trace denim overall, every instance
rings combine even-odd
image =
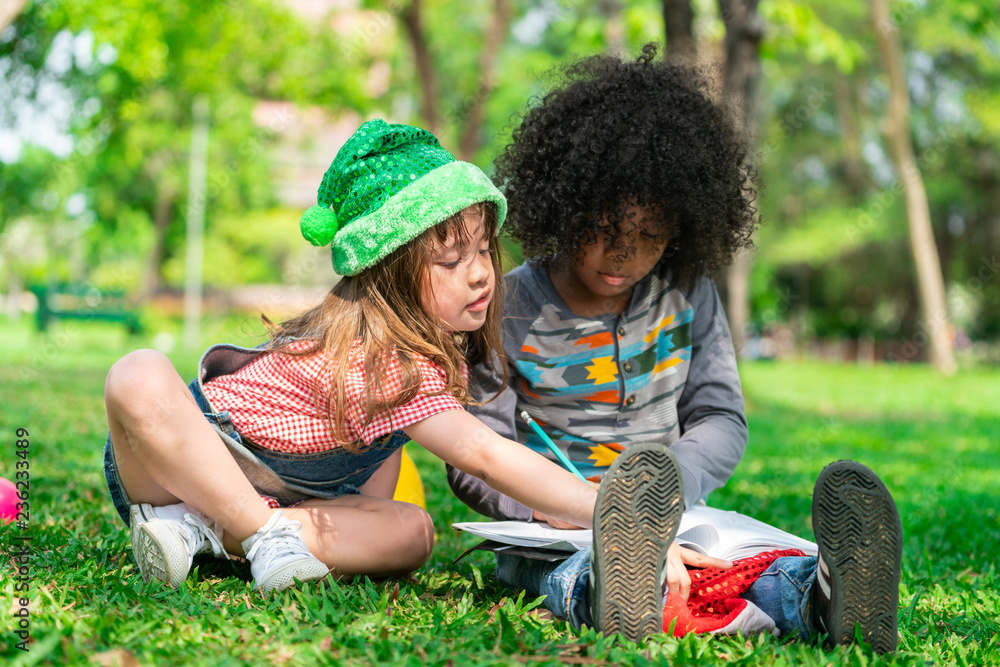
[[[257,492],[275,498],[281,506],[288,506],[312,498],[333,498],[344,495],[360,493],[359,489],[386,459],[410,439],[402,430],[387,434],[360,453],[354,453],[339,447],[325,451],[299,454],[271,450],[260,446],[241,436],[233,424],[228,411],[217,412],[204,395],[204,384],[214,378],[234,373],[261,355],[269,352],[261,348],[251,349],[223,344],[209,348],[199,362],[198,377],[190,383],[189,389],[205,418],[212,426]],[[109,433],[104,452],[104,471],[112,501],[124,522],[128,525],[130,500],[120,479]]]

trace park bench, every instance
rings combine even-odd
[[[125,292],[121,290],[101,290],[89,284],[71,283],[52,285],[35,285],[30,288],[38,300],[36,315],[37,328],[41,332],[45,332],[53,319],[71,319],[122,322],[133,336],[142,330],[137,313],[131,308]]]

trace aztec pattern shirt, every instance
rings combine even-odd
[[[572,314],[541,267],[529,262],[505,276],[505,349],[510,367],[511,384],[494,401],[468,409],[500,434],[520,442],[552,460],[556,459],[539,437],[517,415],[526,410],[586,478],[598,481],[615,457],[631,443],[652,441],[671,446],[684,472],[686,502],[689,506],[726,482],[745,450],[747,435],[741,390],[729,329],[714,284],[705,276],[688,292],[671,285],[669,271],[662,261],[634,290],[630,304],[621,315],[609,314],[594,318]],[[448,477],[457,495],[476,510],[498,519],[528,519],[531,511],[460,471],[450,469]],[[499,386],[499,375],[482,366],[470,372],[483,400],[493,395]]]

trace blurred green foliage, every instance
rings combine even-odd
[[[921,333],[903,194],[882,136],[888,90],[866,1],[787,7],[781,2],[761,4],[781,38],[766,41],[764,116],[760,164],[766,190],[759,203],[768,224],[760,231],[756,271],[771,278],[756,289],[756,301],[767,300],[767,291],[784,285],[795,297],[789,309],[756,309],[757,324],[762,328],[794,321],[799,336],[871,336],[877,339],[911,339]],[[1000,331],[1000,315],[994,305],[1000,298],[1000,279],[995,252],[1000,248],[1000,200],[997,196],[1000,136],[993,118],[1000,102],[1000,25],[997,5],[987,2],[944,2],[921,4],[897,2],[892,4],[892,26],[902,37],[910,91],[915,163],[923,175],[948,293],[952,322],[974,339],[995,339]],[[826,46],[809,49],[780,32],[800,25],[802,36],[824,39]]]
[[[472,159],[487,170],[528,104],[538,103],[556,68],[578,57],[615,47],[632,52],[664,37],[661,2],[602,3],[470,0],[366,0],[321,16],[296,14],[287,3],[258,0],[75,2],[31,2],[0,35],[0,120],[25,142],[17,153],[0,151],[0,281],[0,292],[30,282],[74,279],[148,293],[159,284],[182,283],[189,143],[194,98],[207,95],[211,110],[205,278],[213,286],[285,281],[303,253],[293,227],[299,211],[282,206],[275,192],[274,169],[292,118],[277,111],[261,114],[260,101],[281,101],[326,112],[331,120],[379,116],[421,124],[422,81],[403,15],[418,8],[433,71],[442,144],[457,151],[476,105],[482,103],[483,123],[474,130]],[[830,3],[763,0],[759,11],[766,23],[757,153],[764,184],[758,205],[767,223],[760,231],[752,286],[755,324],[762,330],[791,325],[799,336],[912,337],[920,327],[903,198],[882,137],[887,91],[868,5],[862,0]],[[1000,8],[987,0],[914,3],[898,0],[892,4],[892,23],[903,39],[911,98],[916,166],[923,172],[954,321],[976,340],[1000,338],[1000,277],[995,254],[1000,238]],[[711,0],[696,0],[695,34],[702,58],[718,60],[727,20]],[[25,119],[68,108],[60,131],[70,148],[46,149],[53,144],[24,131]],[[482,71],[483,44],[501,5],[510,13],[493,71]],[[307,136],[296,141],[307,146],[323,139]]]

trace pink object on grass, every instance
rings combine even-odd
[[[17,513],[16,504],[20,501],[17,496],[17,489],[14,483],[4,478],[0,478],[0,521],[8,522],[13,521]]]

